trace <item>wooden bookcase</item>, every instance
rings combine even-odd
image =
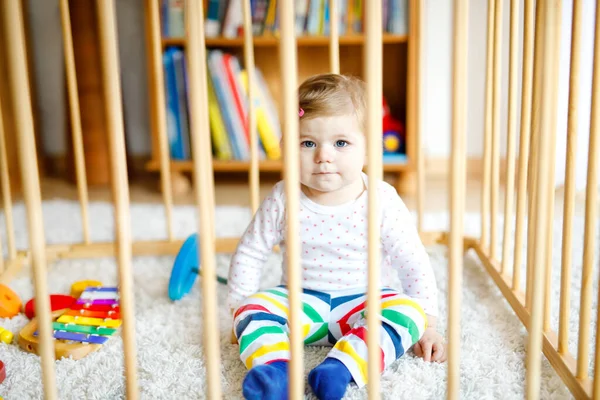
[[[395,185],[399,191],[413,191],[416,171],[416,150],[419,143],[418,103],[419,99],[419,42],[420,0],[409,0],[409,35],[399,35],[383,34],[383,92],[388,102],[392,115],[402,120],[406,128],[406,162],[393,164],[383,163],[384,174],[395,176]],[[278,38],[272,34],[254,38],[255,64],[263,74],[281,115],[281,94]],[[298,83],[311,75],[329,71],[329,38],[322,36],[301,36],[297,38]],[[340,36],[340,73],[363,77],[363,50],[365,39],[362,34]],[[152,144],[151,157],[146,166],[147,171],[160,171],[159,147],[154,109],[156,88],[151,84],[149,88]],[[243,61],[243,38],[206,38],[206,45],[208,49],[218,48],[237,56]],[[223,161],[213,160],[214,173],[244,173],[249,171],[250,161]],[[152,29],[159,29],[150,18],[146,2],[149,82],[156,82],[154,69],[151,61],[154,49],[158,47],[152,40]],[[264,160],[259,163],[260,173],[281,173],[283,168],[280,161]],[[175,175],[191,171],[193,167],[192,161],[177,161],[171,160],[171,170]],[[167,46],[179,46],[185,49],[187,44],[185,38],[165,38],[161,36],[160,48],[164,50]]]

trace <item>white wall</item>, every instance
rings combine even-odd
[[[452,33],[452,2],[447,0],[423,0],[422,80],[422,129],[425,154],[430,157],[448,157],[450,153]],[[65,124],[62,101],[64,97],[61,34],[58,1],[29,0],[35,57],[38,106],[46,151],[51,154],[65,153],[65,142],[63,135]],[[133,154],[148,154],[150,149],[143,8],[138,0],[121,0],[116,2],[123,83],[123,91],[128,150]],[[483,136],[485,101],[485,79],[487,27],[487,0],[469,1],[468,100],[467,153],[471,157],[481,157],[483,152]],[[594,0],[584,0],[584,13],[580,101],[581,113],[579,117],[577,187],[582,188],[585,184],[591,88],[591,76],[593,44]],[[569,67],[570,27],[572,0],[564,0],[560,73],[561,78],[559,99],[556,179],[558,184],[563,181],[566,140],[566,120]],[[508,89],[509,1],[505,0],[503,13],[502,90],[501,135],[501,155],[506,153],[506,129]],[[521,43],[523,26],[519,30]],[[519,70],[519,96],[521,75]],[[522,20],[523,10],[522,4],[520,12]],[[519,51],[519,65],[522,59]]]
[[[422,55],[423,59],[422,114],[422,128],[426,155],[432,157],[446,157],[450,155],[451,104],[452,2],[443,0],[429,0],[424,3]],[[469,1],[468,93],[467,152],[469,157],[481,157],[483,153],[483,136],[485,108],[485,85],[487,26],[487,1]],[[576,185],[579,190],[585,187],[591,99],[595,2],[591,0],[584,0],[580,80],[580,102],[576,178]],[[564,180],[569,79],[572,0],[564,0],[562,13],[559,97],[557,120],[556,185],[562,184]],[[509,28],[509,1],[504,0],[503,15],[502,88],[501,125],[501,155],[506,154],[508,84]],[[521,70],[518,71],[518,98],[521,92]],[[522,22],[519,29],[520,43],[522,42],[523,28]],[[519,66],[522,61],[522,45],[519,51]],[[520,20],[523,16],[523,4],[520,5]],[[517,116],[517,125],[520,120],[520,111]]]

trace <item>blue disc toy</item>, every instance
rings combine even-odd
[[[174,262],[170,278],[168,291],[170,300],[179,300],[190,291],[194,283],[199,272],[199,268],[200,262],[199,258],[198,239],[197,234],[191,234],[185,241],[179,251]]]
[[[185,240],[178,253],[174,262],[169,282],[168,294],[171,300],[179,300],[184,296],[189,293],[195,282],[197,276],[200,272],[200,258],[198,242],[198,236],[195,232]],[[227,280],[223,277],[217,276],[217,281],[223,284],[227,284]]]

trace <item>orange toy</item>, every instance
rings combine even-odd
[[[21,301],[18,295],[7,286],[0,283],[0,318],[11,318],[15,316],[20,312],[21,306]]]

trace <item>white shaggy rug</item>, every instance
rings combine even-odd
[[[190,294],[179,302],[171,302],[166,295],[173,257],[138,257],[133,260],[139,388],[142,399],[205,398],[205,365],[202,348],[202,312],[199,279]],[[461,399],[524,399],[526,331],[472,253],[465,256],[461,325]],[[56,378],[60,399],[105,399],[124,398],[123,351],[121,338],[117,336],[110,339],[102,349],[79,361],[65,359],[56,361]],[[410,352],[384,372],[382,379],[382,397],[386,399],[445,399],[447,364],[425,363]],[[9,399],[37,399],[43,397],[39,357],[22,351],[17,345],[0,343],[0,359],[6,364],[7,378],[0,386],[0,396]],[[51,293],[68,293],[72,282],[84,279],[97,279],[108,285],[118,284],[115,260],[107,259],[65,260],[49,266],[48,282]],[[241,399],[241,385],[246,369],[238,358],[237,347],[229,343],[231,324],[225,305],[225,286],[218,286],[221,347],[221,378],[224,398]],[[44,204],[45,230],[48,244],[81,241],[80,213],[76,202],[50,201]],[[134,238],[151,239],[164,238],[164,214],[161,206],[136,204],[131,207]],[[575,220],[575,239],[570,350],[576,355],[581,256],[582,218]],[[216,212],[218,236],[240,235],[251,216],[246,208],[219,207]],[[446,332],[447,260],[445,247],[431,247],[429,251],[440,289],[440,328]],[[113,236],[113,209],[106,203],[91,204],[93,240],[108,240]],[[570,394],[544,357],[542,364],[541,399],[571,398]],[[174,210],[176,236],[183,238],[197,229],[195,208],[181,206]],[[263,287],[278,284],[280,256],[274,255],[265,267]],[[23,205],[16,205],[15,214],[19,247],[25,247],[27,242]],[[17,278],[10,285],[26,302],[34,293],[30,278]],[[306,347],[305,356],[306,371],[315,366],[327,353],[327,348]],[[22,314],[12,319],[0,319],[0,325],[16,333],[28,322]],[[425,226],[435,230],[447,228],[447,215],[427,215]],[[479,220],[474,214],[465,217],[465,229],[473,235],[479,232]],[[560,245],[555,243],[555,267],[553,291],[558,294]],[[347,392],[346,399],[363,399],[367,397],[366,388],[359,390],[353,385]],[[226,276],[228,256],[222,255],[217,259],[220,273]],[[558,300],[553,300],[553,328],[558,325]],[[597,271],[594,271],[593,310],[597,307]],[[557,218],[554,237],[559,237],[561,222]],[[307,399],[315,398],[306,385]],[[595,312],[593,312],[592,339],[595,331]],[[2,229],[3,248],[6,249],[5,235]]]

